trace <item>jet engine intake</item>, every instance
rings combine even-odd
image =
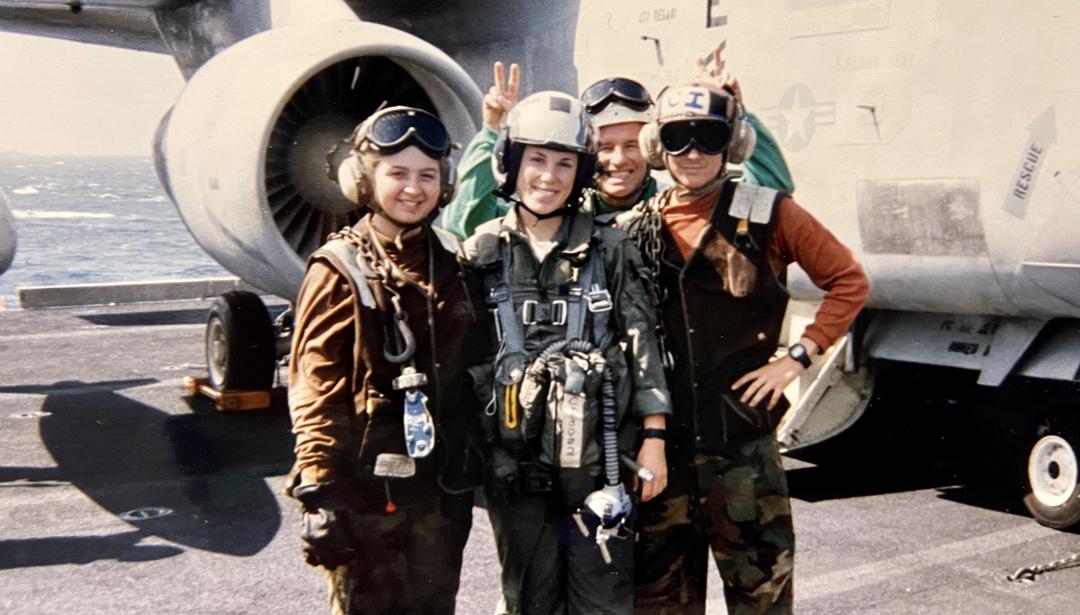
[[[155,147],[158,175],[196,241],[223,266],[257,288],[293,301],[302,283],[306,258],[334,231],[357,220],[363,214],[341,194],[335,179],[338,163],[349,154],[348,138],[355,125],[383,105],[411,105],[434,112],[445,122],[455,143],[466,143],[478,128],[482,94],[467,73],[446,54],[418,38],[395,29],[363,22],[331,22],[269,30],[228,47],[196,72],[157,132]]]

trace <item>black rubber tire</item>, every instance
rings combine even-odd
[[[1041,430],[1032,441],[1028,459],[1028,483],[1024,503],[1029,512],[1040,524],[1054,529],[1065,530],[1080,524],[1080,476],[1078,472],[1077,457],[1079,439],[1075,437],[1070,429],[1051,428]]]
[[[208,316],[205,337],[205,348],[210,384],[219,391],[269,391],[272,387],[276,358],[274,328],[268,311],[258,295],[245,291],[230,291],[213,300]]]

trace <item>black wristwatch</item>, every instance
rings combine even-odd
[[[812,362],[810,355],[805,346],[800,343],[795,343],[788,347],[788,355],[795,360],[804,366],[804,368],[808,368],[811,366]]]

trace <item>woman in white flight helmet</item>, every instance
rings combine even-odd
[[[488,457],[485,484],[489,510],[502,566],[502,587],[508,614],[633,613],[633,544],[628,525],[633,503],[625,485],[636,470],[657,493],[667,484],[662,434],[671,407],[654,336],[654,299],[637,250],[624,233],[595,224],[592,215],[580,208],[581,195],[594,176],[596,134],[582,102],[566,93],[547,91],[533,94],[515,105],[496,141],[492,164],[500,195],[514,203],[507,215],[482,224],[464,245],[471,273],[479,279],[494,320],[489,361],[470,370],[478,390],[488,403],[481,419],[481,441]]]

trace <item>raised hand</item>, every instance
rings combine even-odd
[[[507,81],[503,63],[495,62],[493,67],[494,83],[484,98],[482,116],[484,126],[497,132],[503,125],[507,115],[517,101],[520,78],[520,69],[516,63],[510,64],[509,79]]]
[[[697,67],[702,74],[717,84],[730,92],[741,105],[745,105],[740,86],[737,80],[726,69],[726,62],[722,55],[726,45],[722,43],[703,57],[699,57],[697,61]]]
[[[725,43],[722,43],[704,56],[697,58],[697,64],[698,70],[705,75],[723,84],[722,78],[726,65],[723,55]]]

